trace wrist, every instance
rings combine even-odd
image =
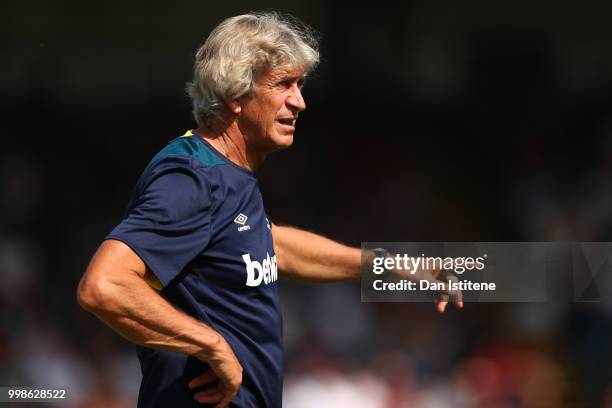
[[[221,335],[217,332],[209,328],[207,328],[206,332],[201,335],[196,345],[195,350],[191,354],[200,360],[204,361],[208,361],[214,357],[223,347],[225,341]]]

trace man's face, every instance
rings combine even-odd
[[[301,89],[304,79],[304,71],[300,69],[273,69],[258,75],[255,81],[255,87],[251,94],[240,99],[241,110],[238,116],[238,124],[250,148],[266,153],[291,146],[295,129],[298,114],[306,108]]]

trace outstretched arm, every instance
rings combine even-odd
[[[79,285],[77,293],[79,303],[85,309],[93,313],[127,340],[143,346],[165,349],[191,355],[209,364],[212,370],[193,380],[189,385],[194,388],[219,379],[219,385],[195,394],[195,398],[201,402],[216,402],[218,407],[225,407],[237,394],[242,378],[242,369],[230,346],[220,334],[208,326],[177,310],[149,285],[158,279],[149,271],[141,259],[126,245],[120,241],[108,240],[103,242],[91,261]]]
[[[272,232],[279,273],[283,276],[291,279],[308,282],[324,282],[357,279],[361,277],[361,250],[346,246],[319,235],[291,227],[273,225]]]
[[[360,249],[346,246],[317,234],[286,226],[273,225],[272,232],[279,273],[284,277],[295,280],[307,282],[330,282],[357,279],[361,278],[361,270],[362,254]],[[449,295],[454,295],[456,305],[461,308],[463,304],[460,293],[456,294],[446,291],[439,294],[436,304],[438,312],[444,312],[449,300]],[[422,279],[438,280],[438,271],[421,270],[417,276]],[[374,254],[368,254],[367,259],[372,262]],[[415,279],[415,275],[406,275],[405,278]],[[396,271],[397,275],[402,275],[404,271]]]

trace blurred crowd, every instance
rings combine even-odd
[[[577,14],[518,4],[501,12],[477,1],[469,3],[475,11],[440,10],[409,1],[391,14],[383,2],[365,11],[333,4],[287,9],[322,31],[322,66],[304,89],[308,108],[300,118],[294,147],[270,157],[258,173],[267,211],[275,222],[300,226],[356,246],[368,241],[612,241],[612,34],[606,9],[583,9]],[[58,14],[30,19],[26,9],[14,9],[15,20],[3,26],[8,61],[0,69],[0,103],[4,116],[0,124],[3,143],[0,156],[0,385],[68,387],[70,400],[47,405],[83,408],[134,407],[141,375],[133,347],[76,305],[75,288],[96,246],[121,218],[133,185],[150,158],[171,139],[193,126],[183,86],[190,78],[192,53],[207,30],[223,18],[246,10],[218,7],[198,26],[194,17],[94,17],[85,20]],[[612,407],[612,307],[606,303],[468,303],[463,311],[451,310],[441,317],[430,304],[361,303],[359,284],[302,285],[281,282],[286,358],[284,405],[289,408],[318,407],[504,408],[509,407]]]

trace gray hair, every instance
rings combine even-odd
[[[199,126],[209,126],[220,114],[225,107],[224,98],[235,99],[253,92],[255,75],[268,69],[281,68],[301,68],[307,73],[313,70],[319,61],[318,41],[312,29],[292,18],[282,16],[274,12],[247,14],[228,18],[217,26],[198,50],[195,58],[193,82],[187,84],[187,91],[192,100],[194,117]]]

